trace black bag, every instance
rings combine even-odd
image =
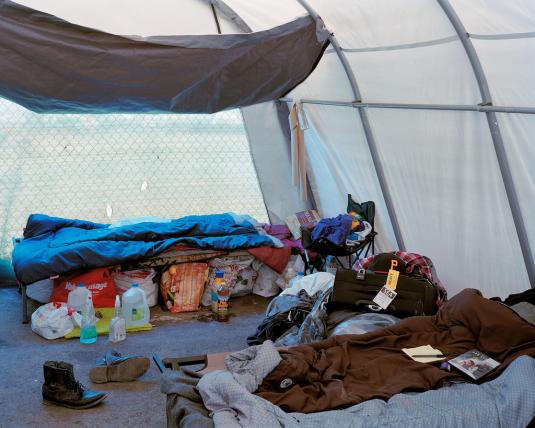
[[[329,307],[329,311],[340,309],[350,309],[361,312],[377,312],[388,313],[402,318],[404,317],[436,314],[438,294],[437,290],[427,279],[423,277],[400,274],[396,289],[397,295],[385,311],[373,302],[373,300],[381,288],[386,284],[387,272],[377,272],[362,269],[358,271],[337,269],[332,297]]]

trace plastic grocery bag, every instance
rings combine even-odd
[[[75,289],[80,283],[84,283],[86,287],[92,294],[93,304],[95,308],[110,307],[114,307],[116,292],[115,282],[113,280],[110,267],[92,269],[83,273],[77,272],[70,274],[63,275],[54,280],[54,286],[50,298],[50,302],[62,302],[67,303],[69,292]]]
[[[117,291],[121,294],[129,289],[133,283],[137,283],[138,285],[145,293],[149,307],[152,307],[156,305],[158,301],[158,287],[154,280],[157,272],[153,269],[145,269],[119,272],[113,275]]]
[[[276,282],[279,287],[283,290],[290,286],[290,281],[300,272],[304,272],[305,268],[304,261],[300,255],[292,255],[284,271],[277,277]]]
[[[81,324],[81,316],[71,308],[68,308],[66,303],[52,302],[39,307],[32,315],[31,324],[32,331],[47,339],[54,339],[62,337]]]
[[[253,262],[253,267],[256,267],[258,274],[254,285],[252,290],[253,294],[259,295],[263,297],[271,297],[279,293],[279,286],[276,281],[281,277],[276,272],[267,266],[258,262],[260,264],[259,268],[257,265],[257,261]]]
[[[364,313],[355,316],[337,325],[333,330],[330,335],[331,336],[350,334],[365,334],[385,327],[389,327],[397,323],[400,319],[394,316],[388,314],[370,313]]]
[[[224,273],[224,278],[225,284],[229,287],[231,296],[243,296],[251,293],[257,277],[257,272],[250,267],[253,261],[255,260],[253,256],[231,256],[222,258],[215,258],[209,261],[209,272],[208,281],[201,302],[203,306],[211,306],[211,292],[213,287],[216,271],[221,269]]]

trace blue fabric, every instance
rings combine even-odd
[[[261,246],[275,246],[273,239],[268,236],[259,234],[250,222],[236,220],[231,214],[220,214],[184,217],[165,223],[148,222],[111,228],[106,224],[101,224],[80,220],[75,220],[52,217],[40,214],[34,214],[29,217],[23,240],[14,247],[12,262],[17,279],[23,284],[27,284],[56,275],[70,272],[74,270],[108,266],[153,256],[178,243],[201,248],[211,248],[221,250],[228,250]]]
[[[325,238],[337,245],[341,245],[345,244],[346,239],[351,230],[352,219],[350,215],[345,214],[341,214],[334,218],[329,218],[323,219],[317,224],[312,232],[311,238],[314,242],[321,237]]]

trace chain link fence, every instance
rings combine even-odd
[[[236,110],[210,115],[185,115],[117,114],[100,115],[52,114],[36,114],[8,101],[0,99],[0,214],[0,259],[9,259],[12,249],[12,237],[21,236],[29,213],[40,213],[69,218],[80,218],[97,222],[113,223],[123,218],[151,216],[175,218],[191,214],[206,214],[230,211],[249,214],[264,223],[268,219],[240,113]]]

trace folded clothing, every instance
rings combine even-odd
[[[320,238],[324,238],[337,245],[344,245],[351,230],[352,220],[352,216],[345,214],[341,214],[336,217],[323,219],[316,225],[312,232],[311,239],[315,241]]]
[[[290,247],[276,248],[264,246],[260,247],[254,248],[249,248],[247,251],[257,259],[272,269],[279,274],[283,273],[290,259],[291,251]]]

